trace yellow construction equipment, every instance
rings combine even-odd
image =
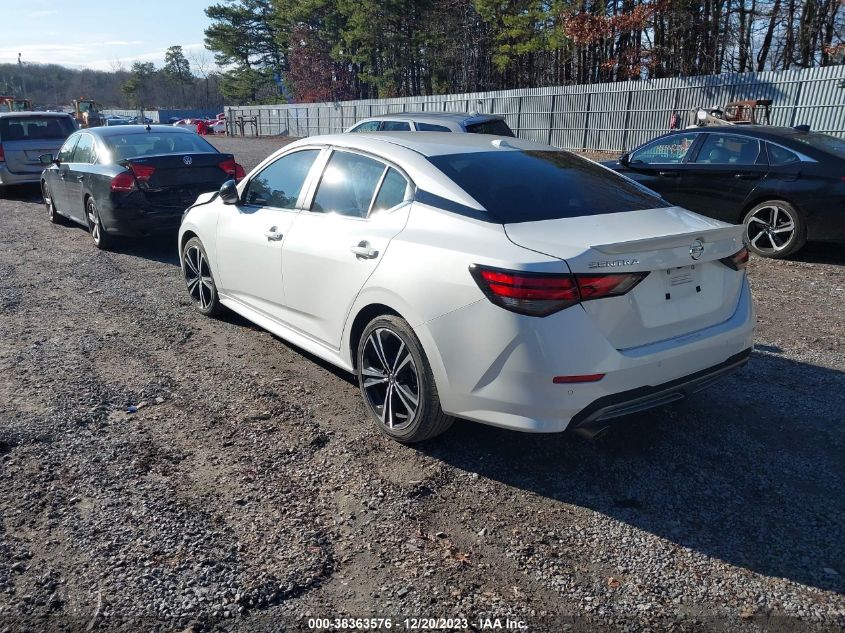
[[[73,101],[74,109],[74,117],[82,128],[86,128],[103,126],[103,119],[95,101],[81,98]]]

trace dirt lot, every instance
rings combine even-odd
[[[840,630],[845,624],[845,255],[841,247],[813,247],[791,262],[752,260],[750,271],[759,322],[756,350],[747,369],[686,403],[642,414],[596,445],[566,435],[529,436],[462,422],[437,441],[410,449],[383,438],[368,421],[351,379],[231,314],[213,321],[191,309],[180,275],[174,240],[123,244],[117,252],[97,252],[83,228],[50,225],[36,189],[9,190],[0,201],[0,631],[309,631],[309,617],[395,617],[393,629],[406,630],[405,618],[465,618],[474,631],[488,618],[518,620],[531,632],[643,630],[709,631]],[[277,140],[218,139],[249,168],[280,144]]]

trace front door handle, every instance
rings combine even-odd
[[[662,177],[672,177],[672,178],[680,176],[680,172],[674,171],[660,171],[659,170],[658,175]]]
[[[735,179],[750,180],[756,180],[761,178],[760,174],[750,173],[736,173],[734,176]]]
[[[75,178],[77,182],[82,182],[84,178],[82,175],[78,175],[80,176],[76,176],[76,178]]]
[[[373,259],[378,257],[379,252],[371,247],[368,241],[361,241],[358,245],[350,248],[350,250],[357,258],[366,259]]]
[[[276,226],[272,227],[266,232],[264,234],[268,241],[279,241],[283,239],[283,234],[278,232]]]

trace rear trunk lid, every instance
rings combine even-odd
[[[220,166],[229,163],[234,166],[233,154],[215,153],[186,153],[184,154],[166,154],[140,157],[122,161],[121,164],[135,172],[139,188],[145,195],[149,203],[156,207],[183,209],[193,203],[200,194],[218,189],[227,180],[235,176],[227,172]]]
[[[637,272],[649,272],[648,276],[625,295],[582,302],[583,308],[614,347],[623,350],[677,337],[721,323],[731,317],[736,308],[742,286],[743,273],[732,269],[720,261],[743,248],[742,228],[706,218],[677,207],[673,207],[504,225],[510,241],[528,249],[565,260],[573,274],[591,274]]]

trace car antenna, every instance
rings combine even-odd
[[[147,124],[145,130],[148,132],[152,131],[151,130],[151,128],[149,124]]]

